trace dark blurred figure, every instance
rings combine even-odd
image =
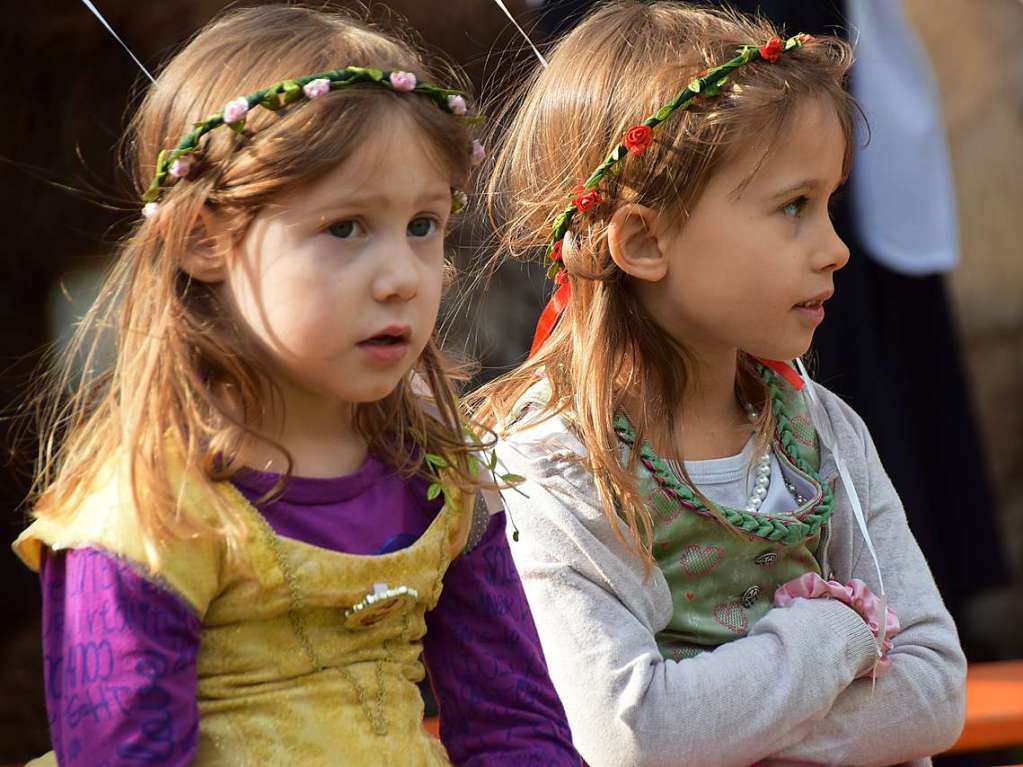
[[[853,91],[862,104],[873,137],[868,148],[858,147],[848,191],[837,196],[832,213],[837,231],[852,251],[849,264],[835,275],[836,295],[827,303],[827,319],[814,335],[814,378],[843,397],[863,417],[904,504],[910,524],[948,606],[961,628],[964,648],[972,660],[984,660],[988,648],[962,628],[968,599],[1008,580],[1003,547],[997,533],[994,498],[961,359],[956,328],[943,274],[956,264],[958,240],[947,148],[929,63],[897,0],[720,0],[701,0],[701,4],[763,14],[788,33],[834,34],[855,42],[858,62],[853,69]],[[573,25],[593,4],[590,0],[547,0],[541,10],[541,25],[553,36]]]

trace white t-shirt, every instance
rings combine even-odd
[[[755,481],[754,464],[754,440],[752,436],[741,452],[735,455],[721,458],[685,462],[685,468],[693,482],[706,497],[718,504],[741,510],[747,506]],[[808,499],[814,495],[813,488],[801,477],[794,475],[788,477],[783,473],[781,463],[772,450],[770,482],[767,495],[756,513],[767,514],[792,513],[797,507],[796,500],[786,486],[786,479],[794,485],[801,496]],[[667,462],[679,479],[683,479],[676,461]]]

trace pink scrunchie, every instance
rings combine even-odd
[[[876,638],[879,634],[881,623],[881,601],[862,580],[853,579],[845,586],[835,581],[825,580],[816,573],[809,572],[790,581],[777,589],[774,596],[774,606],[785,607],[795,599],[832,598],[847,604],[863,617]],[[887,655],[892,646],[891,638],[898,634],[901,628],[898,618],[889,607],[884,617],[885,623],[885,638],[881,648],[882,652],[881,657],[870,672],[880,676],[890,668],[891,662]]]

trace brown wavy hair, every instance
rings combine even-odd
[[[54,364],[36,401],[41,442],[31,500],[36,517],[59,519],[73,514],[112,455],[127,458],[139,527],[153,551],[164,536],[222,535],[235,555],[247,528],[213,487],[236,471],[234,460],[244,439],[267,441],[293,465],[287,450],[246,425],[260,421],[275,393],[246,335],[231,321],[213,287],[188,278],[180,263],[204,207],[229,224],[232,242],[239,243],[261,208],[299,185],[312,182],[344,160],[368,132],[398,109],[410,115],[458,186],[468,178],[471,162],[469,127],[424,98],[368,85],[346,88],[274,113],[256,108],[248,117],[244,137],[224,127],[208,135],[189,179],[165,188],[157,218],[139,221],[119,247],[115,263],[62,358]],[[135,112],[121,148],[139,197],[150,183],[160,149],[173,147],[195,122],[219,110],[229,100],[289,77],[355,65],[414,72],[420,80],[466,91],[464,79],[450,66],[431,72],[413,42],[402,40],[357,15],[289,4],[232,10],[203,28],[167,63]],[[459,372],[431,338],[409,375],[384,400],[356,406],[354,425],[374,453],[408,475],[430,475],[422,460],[427,453],[442,455],[452,467],[445,480],[465,493],[475,489],[459,404],[451,381]],[[173,465],[180,464],[201,476],[213,513],[199,520],[179,513]],[[431,390],[435,413],[428,414],[412,383],[417,378]],[[104,351],[113,348],[113,360],[103,365]]]
[[[626,542],[649,564],[653,524],[634,477],[635,456],[624,466],[612,418],[627,407],[641,441],[654,424],[666,425],[668,439],[675,441],[673,412],[682,400],[695,369],[686,348],[663,331],[643,307],[625,274],[611,261],[605,230],[617,205],[633,201],[673,217],[681,224],[713,175],[755,138],[769,137],[769,147],[784,134],[797,105],[810,98],[833,105],[845,133],[847,167],[853,143],[855,106],[843,85],[853,57],[849,45],[835,37],[824,37],[783,55],[775,64],[753,63],[736,70],[720,97],[704,99],[655,128],[653,144],[641,156],[632,156],[602,183],[603,202],[572,228],[562,251],[572,295],[559,323],[534,357],[474,393],[470,403],[478,419],[494,429],[507,424],[523,394],[542,376],[551,384],[551,396],[538,415],[549,418],[569,410],[569,420],[587,450],[586,458],[607,517],[617,534],[622,518],[633,535]],[[603,161],[628,129],[656,111],[702,71],[731,59],[741,44],[760,45],[779,33],[769,22],[730,11],[701,9],[682,3],[625,1],[600,6],[554,45],[547,70],[537,70],[504,99],[504,113],[495,121],[506,130],[490,140],[501,145],[493,161],[487,192],[488,212],[500,243],[496,259],[542,257],[556,215],[563,209],[572,189]],[[760,410],[759,437],[766,445],[773,422],[767,396],[750,357],[739,352],[738,394]]]

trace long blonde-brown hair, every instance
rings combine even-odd
[[[550,337],[530,360],[474,393],[471,402],[478,419],[495,428],[506,422],[525,392],[542,376],[549,382],[552,394],[538,414],[545,418],[570,410],[570,421],[584,445],[604,511],[616,533],[620,517],[633,534],[628,542],[650,565],[651,519],[634,477],[634,457],[624,466],[612,420],[627,407],[639,441],[658,423],[674,444],[674,417],[695,370],[685,347],[663,332],[638,299],[624,273],[611,261],[605,229],[617,205],[633,201],[677,218],[681,225],[712,176],[755,137],[778,139],[801,100],[820,99],[834,106],[846,136],[847,164],[853,136],[852,101],[842,86],[852,59],[848,44],[828,36],[785,54],[775,64],[755,63],[737,70],[720,97],[705,99],[654,129],[654,142],[642,156],[631,157],[601,185],[603,202],[572,228],[562,252],[571,290],[570,302]],[[496,122],[503,130],[487,188],[488,210],[500,242],[498,257],[535,258],[544,252],[554,217],[563,209],[571,189],[587,178],[629,129],[662,106],[701,71],[729,60],[741,44],[762,44],[779,32],[767,22],[731,12],[700,9],[682,3],[627,0],[601,6],[553,46],[547,70],[537,70],[504,100],[505,110]],[[763,385],[749,357],[740,352],[737,391],[761,411],[759,431],[766,442],[772,421]]]
[[[411,116],[457,185],[467,178],[471,162],[469,127],[423,98],[358,85],[275,113],[254,109],[242,138],[225,127],[208,135],[189,179],[165,189],[157,218],[139,222],[123,242],[100,292],[38,397],[41,443],[31,500],[36,516],[57,519],[73,514],[112,455],[127,459],[139,526],[153,553],[163,536],[221,535],[235,554],[245,535],[245,523],[213,488],[235,470],[234,459],[244,439],[268,440],[246,424],[262,422],[274,392],[244,333],[228,317],[214,287],[188,278],[180,263],[204,207],[229,225],[233,242],[240,242],[254,217],[269,202],[340,164],[378,124],[399,109]],[[218,111],[227,101],[285,78],[354,65],[413,72],[421,80],[464,90],[464,82],[450,66],[443,72],[430,72],[414,46],[351,14],[290,5],[232,10],[209,24],[169,61],[135,113],[123,144],[125,160],[139,195],[149,185],[160,149],[173,147],[194,122]],[[355,426],[374,453],[407,474],[428,473],[421,460],[429,453],[442,455],[453,468],[445,479],[465,492],[474,486],[459,406],[450,377],[454,369],[431,339],[410,374],[384,400],[356,407]],[[180,514],[173,467],[181,465],[199,474],[214,512],[202,520]],[[432,392],[437,415],[428,415],[411,381],[418,375]],[[104,349],[114,349],[112,363],[103,364]],[[286,457],[290,473],[291,459],[284,447],[270,442]]]

